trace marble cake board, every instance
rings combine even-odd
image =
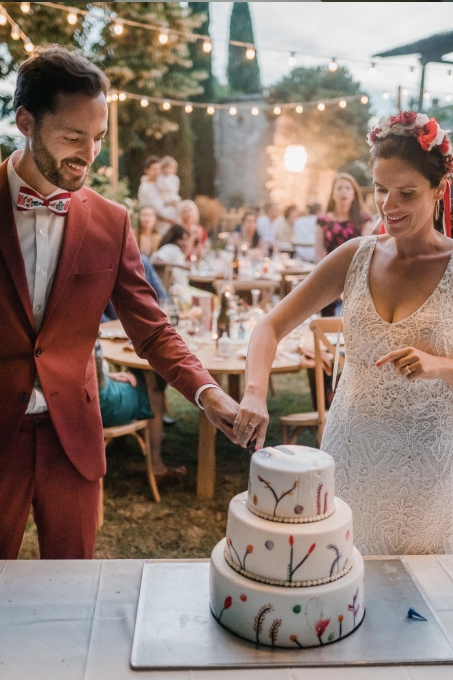
[[[363,624],[350,636],[337,643],[302,650],[259,646],[235,635],[218,624],[209,610],[209,560],[149,560],[144,563],[131,658],[131,667],[136,670],[249,668],[258,667],[350,666],[453,663],[453,648],[434,612],[422,597],[402,559],[389,558],[375,559],[365,559],[365,588],[366,614]],[[407,613],[410,606],[427,618],[426,622],[407,618]]]

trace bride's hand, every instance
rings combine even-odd
[[[269,419],[266,402],[267,401],[256,396],[245,394],[240,405],[233,427],[233,432],[239,445],[245,448],[253,441],[255,441],[255,450],[263,448]]]
[[[376,363],[377,368],[385,364],[391,364],[395,373],[409,381],[413,381],[419,378],[427,380],[433,380],[442,378],[444,371],[446,358],[432,355],[413,347],[408,347],[393,351],[379,359]]]

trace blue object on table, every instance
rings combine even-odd
[[[407,616],[409,617],[407,618],[414,618],[423,621],[427,621],[427,619],[418,613],[411,607],[412,608],[409,608]]]

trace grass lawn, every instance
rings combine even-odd
[[[174,485],[161,487],[162,503],[156,504],[153,500],[146,476],[144,459],[135,441],[130,437],[114,440],[107,449],[107,474],[105,480],[105,525],[98,535],[95,558],[191,558],[208,557],[215,544],[225,535],[228,505],[233,495],[246,490],[249,465],[249,453],[233,444],[220,432],[217,436],[217,470],[215,498],[207,502],[196,498],[196,479],[198,422],[197,409],[170,387],[168,394],[171,413],[178,422],[165,430],[166,436],[163,446],[163,459],[171,466],[186,465],[189,473]],[[277,375],[272,378],[276,396],[269,396],[270,423],[266,444],[275,445],[282,443],[278,416],[299,411],[313,410],[305,372],[295,374]],[[36,528],[30,517],[20,552],[20,559],[39,559]],[[316,446],[316,439],[308,432],[302,435],[299,443]]]

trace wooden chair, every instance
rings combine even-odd
[[[322,344],[334,357],[336,349],[333,343],[326,337],[327,333],[337,334],[339,329],[343,330],[342,321],[337,317],[327,317],[317,319],[311,322],[310,327],[313,333],[314,339],[315,363],[316,403],[317,411],[287,415],[280,418],[282,429],[283,444],[295,444],[300,433],[305,429],[311,429],[315,434],[320,444],[326,420],[324,377],[322,358]],[[340,353],[339,360],[339,366],[344,366],[344,356]]]
[[[152,263],[155,270],[162,282],[162,284],[166,291],[168,291],[171,282],[172,274],[172,266],[158,262],[152,260]]]

